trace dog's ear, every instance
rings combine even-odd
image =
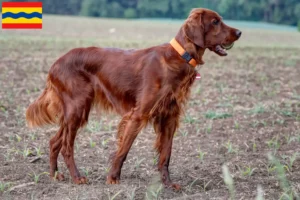
[[[202,48],[204,48],[205,44],[204,37],[204,31],[203,16],[203,12],[198,12],[193,10],[183,26],[184,33],[188,39],[192,41],[193,43]]]

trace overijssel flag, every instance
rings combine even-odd
[[[2,28],[5,29],[41,29],[42,27],[42,2],[2,2]]]

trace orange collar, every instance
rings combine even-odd
[[[174,37],[170,42],[171,46],[180,54],[182,58],[186,60],[186,62],[190,64],[191,66],[196,67],[197,65],[197,63],[195,59],[191,57],[191,55],[186,51],[184,49],[177,41]]]

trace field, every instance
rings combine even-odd
[[[26,128],[25,115],[26,108],[44,89],[47,73],[53,62],[60,56],[72,48],[84,46],[99,46],[127,48],[143,48],[167,42],[175,35],[181,23],[164,21],[160,22],[115,20],[53,16],[43,16],[43,30],[0,30],[0,199],[228,199],[232,197],[236,199],[254,199],[258,196],[268,199],[294,199],[300,191],[300,34],[292,31],[278,30],[263,30],[255,28],[242,28],[243,34],[227,57],[222,58],[211,52],[207,51],[204,59],[206,64],[197,70],[202,74],[202,80],[197,80],[193,86],[191,98],[186,108],[186,112],[181,121],[181,125],[175,136],[170,166],[171,178],[183,187],[179,192],[161,187],[156,166],[156,154],[153,148],[155,135],[151,126],[142,131],[135,142],[123,167],[120,185],[106,185],[105,181],[109,165],[108,160],[110,153],[116,149],[116,129],[120,116],[93,112],[87,127],[81,130],[77,137],[75,159],[82,173],[88,177],[90,184],[78,186],[72,183],[62,158],[59,156],[59,166],[67,179],[61,183],[48,179],[49,140],[58,128],[52,126],[39,129]]]

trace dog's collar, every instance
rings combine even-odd
[[[171,46],[179,53],[184,60],[192,66],[195,67],[197,66],[197,63],[195,59],[186,51],[185,50],[177,41],[174,37],[170,42]]]

